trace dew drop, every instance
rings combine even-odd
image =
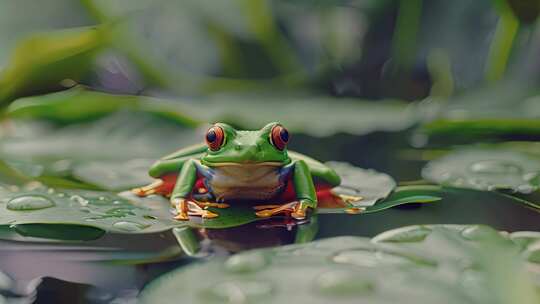
[[[375,282],[371,279],[360,273],[347,270],[336,270],[328,272],[319,275],[315,280],[315,285],[318,291],[324,294],[335,296],[352,296],[367,295],[373,293],[375,289]]]
[[[117,228],[117,229],[129,232],[134,232],[142,230],[148,227],[150,225],[147,225],[135,222],[127,221],[121,221],[113,223],[113,227]]]
[[[536,190],[536,186],[535,188],[533,185],[527,184],[522,184],[517,187],[517,191],[527,194],[531,193]]]
[[[462,237],[468,240],[482,240],[493,236],[497,234],[498,233],[494,230],[486,226],[476,225],[474,226],[465,228],[461,233]]]
[[[16,197],[10,200],[7,204],[6,208],[10,210],[17,211],[24,211],[37,210],[52,207],[56,204],[50,199],[46,197],[37,195],[28,195],[26,196],[22,196]]]
[[[348,250],[340,252],[333,257],[332,260],[337,263],[342,264],[346,264],[364,267],[376,267],[382,265],[387,265],[410,264],[411,260],[405,257],[397,255],[374,250],[366,248],[361,249],[356,249]]]
[[[210,297],[222,303],[232,303],[236,304],[249,303],[257,303],[257,300],[261,301],[267,299],[272,294],[272,287],[269,283],[261,281],[230,281],[226,282],[222,282],[207,289],[207,292],[201,294],[205,297]]]
[[[341,252],[334,256],[332,259],[334,262],[342,264],[347,264],[365,267],[375,267],[378,263],[377,259],[375,256],[373,251],[369,250],[362,250],[359,249],[355,250],[350,250]]]
[[[433,231],[429,228],[424,226],[408,226],[384,232],[380,234],[373,238],[373,242],[418,242],[422,241]]]
[[[260,252],[251,252],[249,253],[243,253],[232,256],[225,262],[225,269],[230,272],[238,273],[242,273],[253,272],[260,270],[267,266],[269,262],[267,256]]]
[[[521,166],[515,163],[509,161],[495,160],[483,160],[474,163],[470,166],[470,170],[475,173],[486,174],[521,174],[523,170]]]
[[[70,198],[71,200],[76,202],[80,204],[82,206],[87,206],[89,202],[88,200],[79,195],[72,195]]]

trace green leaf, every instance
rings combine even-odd
[[[231,95],[216,95],[195,99],[179,99],[175,100],[125,95],[114,95],[83,90],[76,88],[62,92],[19,99],[9,107],[7,113],[10,117],[25,118],[42,118],[65,123],[69,123],[102,116],[120,109],[128,109],[156,114],[189,126],[198,125],[204,122],[227,122],[237,127],[247,129],[256,129],[269,120],[267,113],[272,113],[272,120],[279,121],[291,131],[305,133],[316,136],[329,136],[340,132],[357,135],[367,134],[376,131],[399,131],[410,127],[424,118],[429,110],[424,109],[425,105],[407,103],[395,100],[375,101],[315,96],[309,94]]]
[[[105,28],[81,28],[38,34],[21,41],[15,50],[9,63],[0,72],[0,104],[9,102],[19,97],[45,91],[63,88],[60,82],[67,79],[71,82],[80,80],[90,67],[94,56],[104,44],[106,39],[104,35]]]
[[[176,303],[180,295],[182,302],[195,303],[314,303],[356,303],[361,302],[398,303],[538,303],[539,299],[533,282],[527,275],[538,271],[530,266],[526,272],[524,260],[518,253],[522,249],[497,231],[485,226],[458,226],[434,225],[409,227],[405,230],[390,231],[373,239],[357,237],[339,237],[321,240],[310,243],[244,252],[228,258],[215,258],[208,262],[180,268],[162,276],[145,287],[140,297],[141,303]],[[415,230],[422,230],[422,238],[408,236]],[[405,233],[405,237],[398,236]]]
[[[147,233],[163,231],[181,223],[173,220],[168,210],[168,205],[160,201],[153,201],[149,200],[143,204],[128,200],[112,193],[94,191],[72,190],[62,191],[41,186],[30,185],[28,189],[0,188],[0,225],[45,224],[53,224],[83,226],[95,227],[108,232],[129,233]],[[34,228],[39,226],[19,226],[18,231],[31,231],[28,227]]]
[[[427,186],[407,186],[403,187],[399,187],[388,197],[381,201],[374,204],[375,205],[370,206],[365,209],[364,213],[371,213],[385,210],[394,207],[406,204],[415,203],[430,203],[440,201],[442,198],[443,190],[437,187]]]
[[[531,136],[536,137],[540,136],[540,109],[537,90],[526,85],[514,83],[503,83],[496,86],[486,87],[472,91],[448,101],[445,106],[440,108],[439,115],[422,126],[420,132],[426,134],[432,139],[444,140],[447,144],[450,139],[460,142],[465,140],[493,138],[508,136]]]
[[[126,233],[148,233],[164,231],[176,227],[189,226],[199,228],[226,228],[238,226],[261,220],[255,213],[252,205],[246,204],[231,204],[229,208],[220,209],[211,207],[208,209],[220,215],[212,219],[203,219],[199,217],[193,217],[187,222],[173,220],[168,199],[160,196],[150,196],[142,199],[127,191],[118,195],[110,192],[75,190],[65,190],[48,188],[38,183],[28,183],[24,188],[6,185],[0,189],[0,225],[11,225],[15,227],[24,227],[23,233],[35,227],[32,231],[39,231],[39,225],[31,226],[19,226],[25,224],[46,224],[87,226],[97,228],[107,232]],[[356,177],[355,170],[364,174],[363,169],[356,168],[339,162],[338,172],[344,174],[343,179],[345,185],[351,185],[351,179]],[[381,208],[376,204],[373,210],[369,209],[369,212],[380,211],[404,203],[400,201],[396,202],[384,203]],[[44,235],[49,234],[54,238],[60,238],[69,239],[69,236],[54,236],[59,232],[51,230],[50,226],[42,226]],[[386,175],[370,172],[374,179],[382,177],[388,181],[392,187],[396,184]],[[359,193],[375,193],[373,189],[356,185]],[[393,189],[383,188],[385,196]],[[398,192],[397,198],[404,197],[403,193]],[[369,186],[369,179],[365,178],[364,183]]]
[[[5,1],[0,3],[0,19],[3,23],[0,27],[0,66],[5,66],[9,55],[14,49],[16,44],[20,39],[37,32],[52,31],[61,29],[93,25],[95,23],[82,5],[78,1],[64,0],[49,0],[46,2],[36,2],[32,0],[23,0],[15,2]]]
[[[37,178],[43,182],[66,187],[72,186],[81,187],[81,185],[58,184],[62,180],[51,180],[51,178],[61,178],[93,186],[95,188],[111,190],[126,190],[152,181],[147,172],[151,164],[157,159],[183,146],[200,142],[201,135],[192,129],[180,126],[176,123],[148,113],[134,112],[118,112],[114,114],[92,122],[73,124],[59,128],[44,123],[28,123],[16,122],[12,132],[0,142],[0,154],[8,167],[22,175]]]
[[[397,185],[393,178],[386,174],[370,169],[364,169],[342,162],[331,161],[324,164],[334,169],[341,178],[341,184],[338,186],[332,189],[332,193],[339,195],[354,196],[360,197],[360,200],[350,202],[351,205],[355,207],[368,207],[373,205],[378,201],[387,197]]]
[[[125,95],[117,95],[94,91],[90,91],[86,90],[81,87],[75,87],[71,89],[59,92],[43,95],[20,98],[10,105],[7,110],[7,115],[13,118],[44,119],[65,124],[70,123],[74,123],[99,118],[123,110],[128,110],[151,113],[171,120],[181,125],[190,126],[195,126],[201,123],[193,119],[182,112],[180,104],[177,104],[170,100],[166,100],[148,97]]]
[[[540,181],[538,177],[540,173],[540,159],[531,155],[519,152],[501,148],[469,148],[454,151],[438,159],[429,162],[424,168],[422,172],[423,177],[428,180],[445,185],[483,190],[494,190],[501,189],[510,190],[514,192],[530,193],[538,189],[540,185]]]

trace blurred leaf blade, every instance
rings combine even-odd
[[[37,34],[22,41],[16,49],[8,66],[1,70],[0,79],[0,104],[8,103],[18,97],[44,91],[57,89],[62,87],[61,81],[67,80],[71,83],[80,79],[89,69],[92,64],[92,60],[98,51],[103,47],[107,40],[105,33],[106,27],[74,29],[51,32],[44,34]]]

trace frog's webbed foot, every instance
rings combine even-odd
[[[208,207],[225,208],[229,206],[226,204],[222,204],[206,203],[196,202],[181,198],[179,198],[172,201],[173,204],[177,210],[177,214],[174,218],[178,220],[189,220],[189,216],[200,216],[204,219],[208,219],[215,218],[219,216],[218,214],[206,209]],[[225,207],[222,205],[226,205]]]
[[[222,209],[231,207],[229,206],[231,205],[224,203],[220,203],[206,202],[202,202],[196,201],[195,203],[201,207],[202,208],[208,207],[212,207]]]
[[[150,184],[142,187],[132,189],[131,191],[136,195],[140,197],[144,197],[153,194],[157,193],[157,190],[162,186],[164,182],[163,181],[158,179],[159,180],[156,180]]]
[[[293,202],[281,205],[265,205],[255,206],[254,208],[256,211],[256,216],[264,218],[269,217],[280,214],[290,214],[293,218],[298,219],[305,219],[306,215],[306,211],[308,207],[306,204],[298,201]]]

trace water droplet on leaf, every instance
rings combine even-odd
[[[476,225],[474,226],[465,228],[461,233],[462,237],[463,237],[468,240],[482,240],[493,236],[498,233],[494,230],[486,226]]]
[[[50,199],[46,197],[37,195],[28,195],[26,196],[21,196],[13,198],[8,202],[6,208],[10,210],[17,211],[24,211],[37,210],[52,207],[56,204]]]
[[[473,163],[469,168],[473,172],[483,174],[521,174],[523,170],[520,165],[514,163],[510,161],[496,160],[484,160]]]
[[[225,263],[225,267],[227,271],[237,273],[241,273],[252,272],[260,270],[268,265],[268,261],[267,256],[260,252],[254,252],[252,253],[243,253],[235,255],[229,258]]]
[[[128,221],[120,221],[113,224],[113,227],[117,228],[117,229],[130,232],[134,232],[142,230],[148,227],[149,225],[134,222]]]
[[[373,242],[418,242],[422,241],[433,231],[429,228],[424,226],[408,226],[388,231],[380,234],[373,238]]]

